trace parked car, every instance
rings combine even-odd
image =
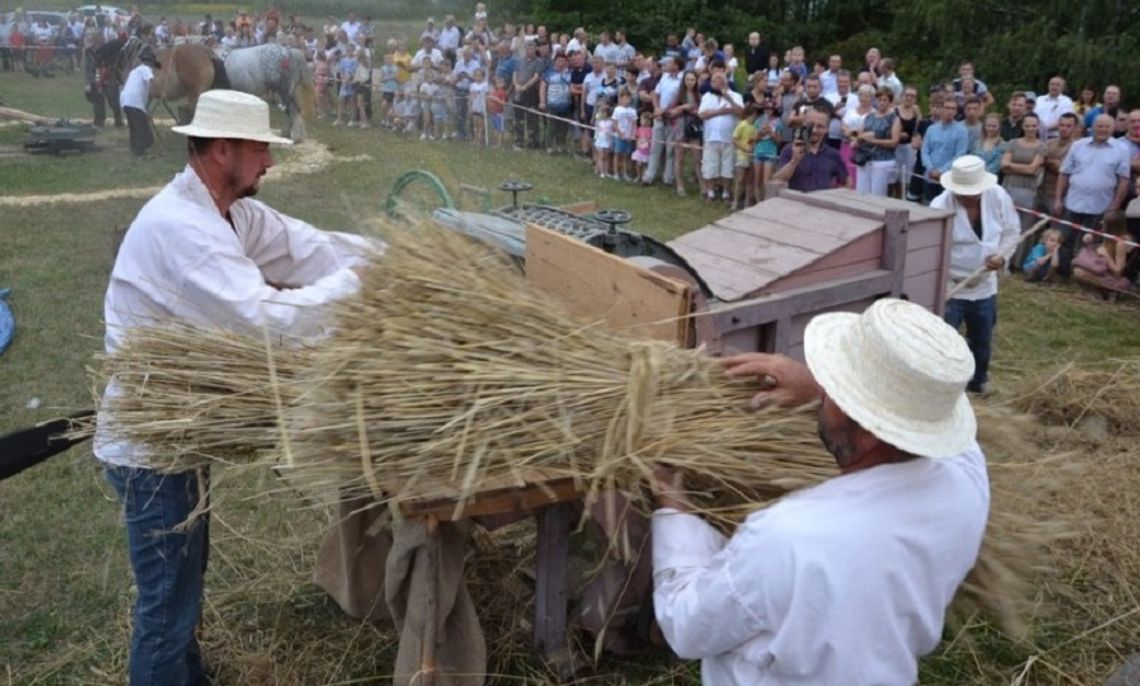
[[[93,17],[100,13],[106,21],[110,21],[116,28],[121,29],[127,25],[131,15],[129,11],[118,7],[106,5],[85,5],[76,8],[75,10],[82,18]]]

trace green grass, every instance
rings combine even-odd
[[[0,484],[0,676],[15,684],[112,684],[123,682],[131,586],[117,504],[86,446]],[[230,479],[223,479],[216,491],[214,541],[207,596],[207,650],[224,658],[222,683],[385,683],[395,641],[389,631],[348,620],[307,580],[325,515],[304,509],[289,493],[266,495],[265,475]],[[0,360],[0,433],[93,403],[84,368],[101,345],[102,298],[111,265],[113,230],[128,225],[144,200],[117,200],[4,208],[0,234],[0,287],[10,287],[19,330],[12,347]],[[367,154],[370,160],[335,164],[325,171],[267,183],[260,196],[271,205],[324,228],[351,231],[379,211],[393,181],[406,169],[421,168],[434,172],[454,191],[462,182],[491,188],[505,178],[525,178],[537,184],[530,196],[560,203],[588,200],[633,212],[635,229],[666,240],[722,216],[724,208],[677,197],[669,191],[601,181],[584,164],[541,154],[474,150],[456,144],[424,143],[384,132],[337,129],[317,123],[309,132],[339,156]],[[1068,288],[1036,288],[1008,279],[1001,292],[1001,320],[996,339],[995,386],[1015,386],[1025,373],[1075,359],[1090,362],[1140,354],[1140,320],[1136,306],[1107,306]],[[126,154],[123,133],[111,131],[100,152],[61,159],[0,155],[0,188],[4,195],[50,194],[160,185],[185,163],[180,139],[166,131],[150,158],[138,163]],[[922,663],[924,684],[1009,683],[1020,671],[1029,653],[984,627]],[[38,82],[22,74],[0,74],[0,93],[10,106],[55,116],[87,116],[80,80],[71,75]],[[653,656],[632,662],[608,660],[599,667],[602,683],[698,683],[696,668]],[[1037,640],[1042,647],[1062,646],[1049,658],[1063,668],[1079,670],[1078,659],[1063,643],[1095,625],[1080,610],[1080,598],[1069,613],[1044,624]],[[1117,626],[1096,635],[1109,657],[1130,636]],[[515,678],[536,673],[534,662],[518,656],[506,662]],[[1029,683],[1063,683],[1052,671],[1033,669]],[[0,144],[15,145],[22,139],[10,129],[0,129]],[[1080,684],[1105,675],[1076,671]],[[506,204],[507,196],[496,191],[494,205]],[[1121,599],[1122,611],[1135,601]]]

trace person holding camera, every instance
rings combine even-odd
[[[780,155],[779,167],[771,180],[787,183],[788,187],[796,191],[809,192],[851,186],[849,175],[839,152],[824,142],[830,118],[826,111],[812,110],[805,115],[805,125],[793,130],[794,137],[791,145],[786,146]]]

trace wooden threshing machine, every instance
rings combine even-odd
[[[489,190],[465,186],[463,191],[482,197],[482,212],[460,210],[439,179],[427,172],[412,171],[399,178],[385,208],[396,216],[409,204],[430,212],[435,222],[501,247],[523,263],[528,281],[567,304],[579,315],[641,336],[706,347],[713,355],[753,351],[779,352],[802,358],[805,325],[817,313],[834,310],[861,311],[878,297],[905,297],[941,314],[944,306],[950,248],[951,214],[904,201],[863,195],[845,189],[809,194],[771,187],[766,200],[666,243],[625,228],[632,218],[625,211],[599,210],[593,202],[564,207],[519,201],[519,194],[534,188],[526,182],[506,181],[498,189],[512,194],[511,204],[491,210]],[[560,675],[574,672],[567,648],[567,560],[573,501],[581,496],[572,480],[548,481],[539,473],[459,502],[462,497],[406,502],[404,515],[425,518],[429,530],[462,508],[463,516],[532,513],[537,521],[535,646]],[[434,656],[425,654],[422,665],[429,684],[434,678]]]

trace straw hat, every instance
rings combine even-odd
[[[912,454],[929,457],[945,457],[965,451],[975,442],[976,421],[964,389],[974,374],[974,360],[964,339],[940,318],[915,303],[894,299],[883,299],[876,302],[862,314],[830,313],[815,316],[807,326],[804,342],[806,361],[816,380],[835,404],[850,418],[885,443]]]
[[[945,189],[959,195],[978,195],[987,189],[997,184],[997,176],[986,171],[985,162],[979,157],[972,155],[964,155],[954,160],[950,171],[940,177],[939,181]]]
[[[204,138],[224,138],[250,140],[269,143],[292,144],[291,140],[271,133],[268,104],[256,96],[231,90],[216,89],[205,92],[199,97],[192,122],[188,125],[172,127],[174,132],[188,136]]]

